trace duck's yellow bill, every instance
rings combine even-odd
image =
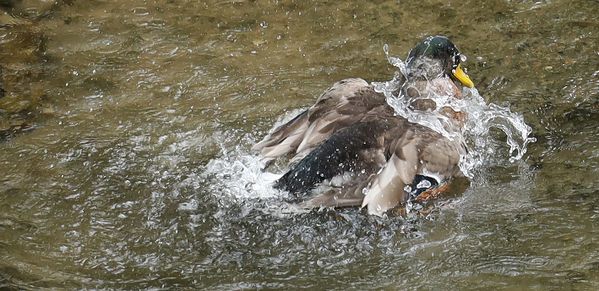
[[[452,72],[453,76],[465,86],[469,88],[473,88],[474,86],[474,84],[467,74],[462,70],[461,65],[462,64],[458,64],[458,65]]]

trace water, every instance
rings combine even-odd
[[[599,142],[598,21],[599,8],[595,1],[391,1],[336,2],[274,1],[29,1],[7,1],[0,5],[0,61],[4,93],[0,103],[0,286],[17,289],[63,288],[168,289],[314,288],[319,289],[554,289],[595,290],[599,287],[598,223],[599,219]],[[356,209],[301,211],[283,202],[288,194],[269,189],[266,180],[275,178],[261,171],[262,164],[249,147],[263,137],[276,119],[313,104],[315,97],[337,80],[359,76],[373,83],[391,79],[397,68],[389,64],[382,48],[389,43],[389,55],[405,57],[409,49],[425,35],[447,34],[469,58],[465,65],[486,104],[497,104],[497,108],[481,106],[481,117],[497,111],[529,125],[536,142],[526,144],[526,153],[511,150],[503,129],[492,128],[478,148],[493,150],[476,169],[470,186],[438,201],[421,216],[376,218]],[[518,147],[524,144],[523,130],[504,119],[489,119],[488,124],[505,125]],[[284,165],[275,165],[274,173],[282,173]],[[498,109],[507,107],[516,117]]]

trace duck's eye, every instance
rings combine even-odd
[[[465,62],[467,58],[465,55],[461,54],[457,54],[452,58],[454,58],[453,63],[453,69],[456,69],[458,65],[462,62]]]

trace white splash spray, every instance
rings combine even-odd
[[[442,95],[426,96],[437,103],[436,109],[426,112],[420,111],[416,112],[409,108],[411,100],[402,94],[395,95],[401,85],[401,78],[407,75],[405,62],[397,57],[390,56],[388,52],[388,46],[384,45],[384,51],[390,64],[397,67],[399,71],[392,80],[385,82],[373,82],[376,91],[384,94],[387,98],[388,103],[394,108],[397,114],[406,118],[411,122],[417,123],[430,128],[450,139],[463,141],[467,148],[467,152],[461,157],[460,168],[466,176],[473,178],[473,171],[494,154],[493,139],[488,131],[492,128],[496,128],[502,131],[506,136],[506,142],[509,147],[509,161],[514,162],[521,159],[524,155],[528,144],[536,140],[530,136],[533,130],[525,123],[522,115],[511,111],[507,108],[492,103],[487,104],[476,88],[469,89],[464,87],[462,94],[464,98],[458,99],[448,95]],[[458,131],[447,130],[451,127],[450,120],[440,112],[443,107],[449,107],[457,112],[465,112],[468,117],[463,127]]]

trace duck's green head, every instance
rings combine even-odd
[[[443,75],[449,76],[458,81],[463,85],[469,88],[475,87],[473,82],[463,70],[461,66],[461,62],[465,61],[466,57],[460,53],[456,46],[446,37],[442,36],[429,36],[420,42],[410,52],[407,61],[408,77],[417,77],[434,78]]]

